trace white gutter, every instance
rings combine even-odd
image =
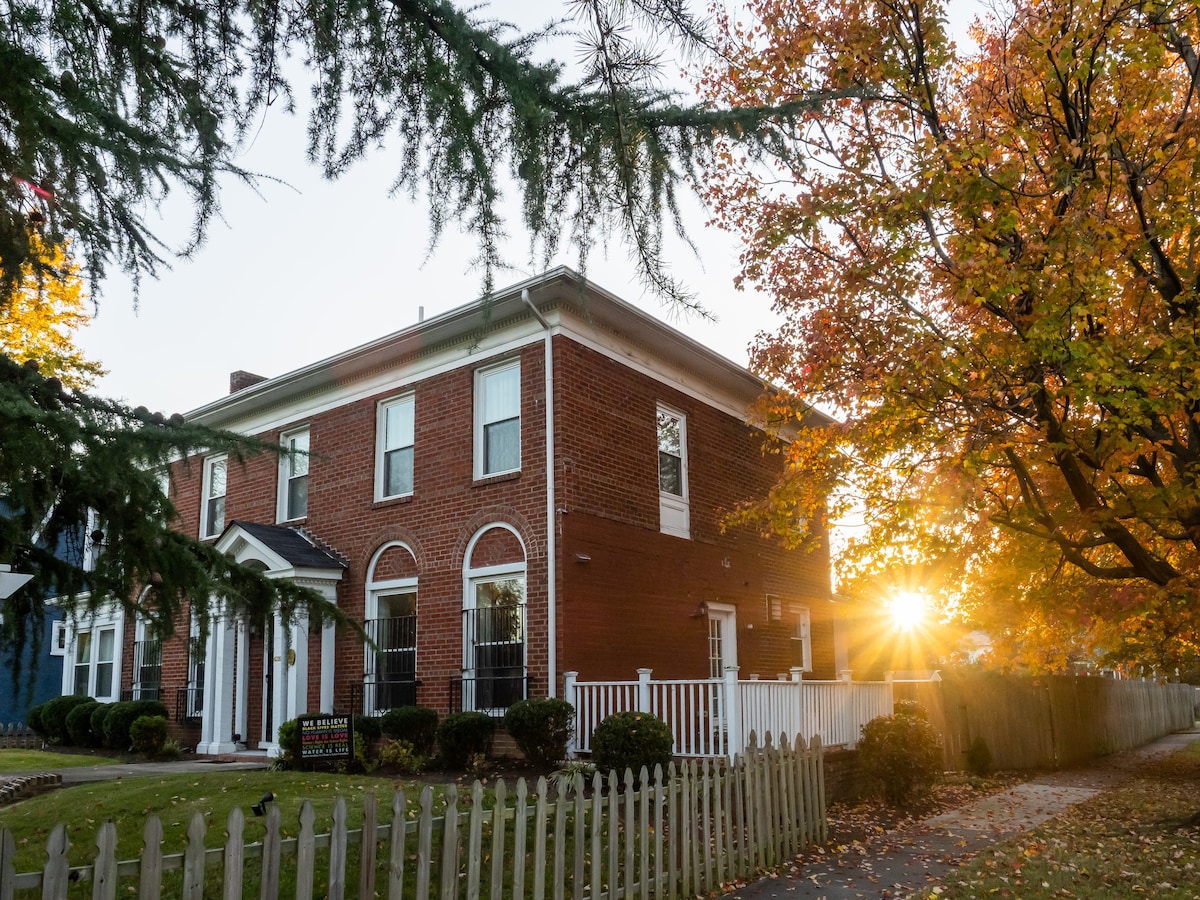
[[[545,415],[546,431],[545,440],[547,499],[547,553],[548,561],[547,584],[547,600],[548,620],[547,627],[548,697],[557,697],[557,686],[556,619],[557,615],[556,590],[556,516],[555,493],[554,416],[552,341],[551,326],[532,302],[528,288],[522,288],[521,299],[530,309],[544,330],[545,359],[544,364]]]

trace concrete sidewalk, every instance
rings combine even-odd
[[[837,849],[827,860],[807,863],[786,875],[766,878],[727,895],[734,900],[848,900],[852,898],[907,898],[933,885],[965,859],[987,847],[1028,830],[1131,777],[1147,759],[1173,752],[1200,738],[1200,729],[1195,728],[1160,739],[1139,749],[1104,758],[1088,766],[1039,776],[1021,785],[947,813],[924,820],[912,828],[880,835],[867,842]]]

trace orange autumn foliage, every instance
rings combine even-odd
[[[1007,660],[1058,669],[1077,657],[1200,669],[1200,101],[1200,20],[1192,3],[1169,0],[1014,0],[975,25],[969,45],[957,48],[947,32],[945,5],[937,0],[752,0],[744,18],[720,17],[726,62],[706,70],[702,88],[713,103],[778,104],[796,97],[854,89],[860,96],[831,101],[773,130],[770,153],[751,159],[733,142],[722,147],[707,175],[714,222],[744,238],[742,286],[767,293],[784,323],[753,347],[756,369],[791,393],[763,400],[764,419],[795,423],[807,402],[837,413],[840,424],[801,431],[789,450],[789,476],[765,502],[741,509],[740,518],[772,528],[814,512],[830,494],[834,517],[866,509],[847,550],[850,580],[932,559],[969,616],[991,630]]]

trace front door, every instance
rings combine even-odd
[[[726,667],[737,665],[737,653],[736,606],[711,602],[707,604],[709,632],[708,643],[709,678],[724,679]]]

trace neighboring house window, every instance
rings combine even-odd
[[[219,536],[225,528],[225,513],[227,458],[223,456],[207,458],[204,463],[202,491],[201,526],[201,538],[209,538]]]
[[[303,518],[307,515],[309,460],[309,432],[307,428],[282,435],[280,440],[286,452],[281,456],[279,494],[279,521],[285,521]]]
[[[502,366],[476,372],[476,430],[475,465],[476,477],[482,477],[519,470],[521,463],[520,430],[520,361],[513,361]]]
[[[803,607],[792,607],[792,613],[796,620],[795,631],[792,638],[792,664],[806,671],[812,671],[811,621],[809,608]]]
[[[412,395],[380,403],[378,411],[377,428],[376,499],[384,499],[411,494],[413,489],[414,446],[415,438],[415,401]]]
[[[98,559],[103,549],[105,535],[100,526],[99,514],[93,509],[88,509],[83,547],[82,569],[86,572],[91,572],[95,570]]]
[[[103,702],[116,701],[116,644],[117,630],[115,624],[76,632],[73,663],[73,693],[77,696],[89,696]]]
[[[51,656],[67,656],[68,636],[67,622],[60,620],[53,623],[52,637],[50,651]]]
[[[475,575],[469,578],[464,616],[465,677],[469,679],[474,710],[494,713],[501,712],[525,696],[526,681],[525,614],[525,573],[522,565],[519,571],[514,570]]]
[[[660,404],[656,411],[660,505],[660,530],[664,533],[690,539],[690,518],[688,488],[686,418],[684,414]]]

